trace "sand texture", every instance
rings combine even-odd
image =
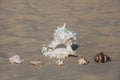
[[[0,80],[120,80],[120,0],[0,0]],[[57,26],[62,26],[65,22],[66,24],[67,29],[68,29],[77,33],[77,43],[80,47],[75,51],[79,54],[77,58],[73,57],[71,57],[65,60],[65,65],[61,67],[56,66],[55,63],[56,59],[52,59],[48,58],[42,56],[41,50],[42,46],[44,43],[49,44],[53,38],[54,28],[55,30]],[[94,62],[93,58],[98,52],[102,51],[110,57],[111,57],[112,61],[107,63],[102,64],[98,64]],[[10,64],[8,60],[9,57],[16,54],[18,54],[26,61],[21,64]],[[77,62],[80,56],[85,56],[90,62],[89,64],[84,66],[82,65],[78,65]],[[33,60],[41,60],[46,63],[43,67],[39,67],[31,65],[29,62]]]

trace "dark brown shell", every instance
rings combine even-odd
[[[110,57],[106,56],[108,55],[103,54],[103,52],[101,52],[95,56],[94,57],[94,61],[98,63],[104,63],[110,61],[111,61]]]

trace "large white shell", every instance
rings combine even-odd
[[[77,39],[76,36],[77,33],[76,33],[72,31],[70,31],[65,28],[65,23],[62,27],[58,27],[55,31],[54,36],[54,40],[52,41],[51,42],[47,47],[47,45],[43,45],[42,52],[45,57],[47,57],[54,58],[52,57],[57,58],[65,58],[69,56],[67,55],[75,55],[75,51],[72,50],[71,45],[74,44],[76,39]],[[61,44],[63,44],[67,47],[65,48],[55,48],[59,45]]]
[[[58,59],[56,62],[56,65],[59,66],[64,66],[64,61],[62,59]]]
[[[18,64],[22,63],[24,60],[23,61],[19,55],[14,55],[10,57],[9,56],[9,60],[11,63]]]
[[[89,61],[86,61],[88,60],[83,57],[82,57],[78,59],[78,64],[83,65],[85,65],[89,63]]]

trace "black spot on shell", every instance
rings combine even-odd
[[[78,49],[79,45],[75,44],[72,44],[71,46],[74,51]]]

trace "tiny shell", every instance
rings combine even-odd
[[[45,64],[41,61],[30,61],[31,64],[39,67],[41,67]]]
[[[56,62],[56,65],[59,66],[64,66],[64,61],[62,59],[58,59]]]
[[[9,56],[9,61],[13,64],[21,64],[24,60],[23,61],[19,55],[14,55],[10,57]]]
[[[89,61],[85,58],[82,56],[82,57],[78,59],[78,64],[83,65],[85,65],[89,63]]]

